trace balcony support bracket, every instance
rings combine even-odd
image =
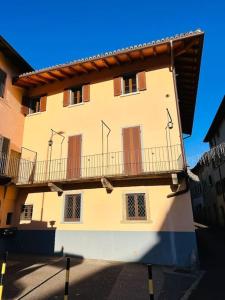
[[[51,182],[50,183],[49,181],[48,186],[52,192],[57,192],[59,197],[60,196],[63,194],[63,191],[60,186],[55,184]]]
[[[107,192],[107,193],[111,193],[112,192],[114,187],[113,186],[107,178],[103,177],[102,176],[101,181],[103,188],[105,188]]]

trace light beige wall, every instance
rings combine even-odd
[[[45,229],[50,227],[50,221],[55,221],[55,227],[59,230],[92,230],[145,231],[193,231],[192,212],[189,193],[173,198],[166,198],[171,191],[169,186],[140,186],[138,187],[131,187],[115,188],[111,194],[107,194],[105,189],[94,189],[75,191],[64,191],[64,194],[60,197],[55,192],[28,194],[28,196],[21,195],[18,205],[21,205],[26,199],[26,204],[34,204],[32,222],[28,221],[21,221],[20,227],[28,229],[40,228]],[[147,221],[126,221],[125,218],[124,194],[136,192],[146,193],[147,205]],[[81,222],[77,223],[63,223],[64,199],[65,193],[82,193]],[[41,219],[42,211],[43,204],[43,216]]]
[[[146,148],[166,145],[166,135],[165,128],[168,122],[166,108],[168,108],[173,119],[174,127],[170,132],[171,136],[171,144],[180,144],[180,140],[174,90],[171,71],[167,67],[146,72],[147,90],[134,95],[113,97],[113,80],[109,80],[93,84],[90,87],[91,100],[87,103],[68,107],[63,107],[63,93],[54,94],[47,97],[47,111],[27,116],[25,122],[23,145],[24,146],[38,152],[38,160],[42,160],[47,158],[47,144],[50,137],[50,130],[51,128],[57,131],[63,131],[66,138],[63,144],[63,157],[67,157],[67,137],[71,135],[83,134],[82,147],[82,155],[101,153],[101,120],[104,120],[111,129],[109,140],[109,151],[122,151],[122,128],[132,126],[140,125],[142,130],[142,147]],[[60,152],[60,145],[61,139],[55,135],[54,140],[52,158],[59,158]],[[106,142],[106,131],[105,133],[104,142]]]

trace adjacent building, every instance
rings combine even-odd
[[[191,134],[192,129],[204,33],[199,30],[193,32],[95,56],[35,71],[29,70],[14,78],[13,86],[24,91],[21,109],[24,117],[23,139],[17,175],[14,180],[18,194],[15,198],[15,206],[11,224],[18,229],[13,237],[7,240],[6,247],[12,251],[52,254],[57,253],[65,253],[86,258],[143,262],[174,265],[189,265],[196,249],[190,194],[187,182],[186,165],[182,134]]]
[[[209,142],[210,150],[203,155],[197,164],[193,169],[193,172],[198,175],[201,183],[204,202],[196,208],[194,210],[194,214],[200,214],[204,221],[209,224],[223,226],[225,225],[225,155],[225,119],[224,115],[225,111],[225,96],[221,103],[210,127],[204,139],[204,142]]]
[[[18,168],[16,166],[19,162],[22,144],[24,124],[24,116],[21,112],[21,106],[24,89],[14,85],[13,82],[13,78],[24,72],[32,71],[32,68],[0,35],[0,227],[6,227],[11,225],[15,207],[15,201],[17,190],[12,182],[17,175]]]

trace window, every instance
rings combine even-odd
[[[29,114],[31,114],[35,113],[40,112],[40,105],[41,97],[36,97],[38,98],[34,98],[30,99],[29,108]]]
[[[4,93],[6,81],[6,73],[2,70],[0,68],[0,97],[4,98],[2,97],[4,97]]]
[[[72,95],[71,96],[71,103],[70,103],[71,105],[81,103],[83,102],[82,87],[81,85],[80,87],[72,88],[71,91]]]
[[[220,181],[217,181],[216,184],[216,189],[217,195],[221,195],[222,193],[222,186]]]
[[[7,225],[11,225],[12,224],[12,220],[13,214],[14,213],[11,212],[7,213],[6,224]]]
[[[21,210],[20,220],[32,220],[33,206],[34,205],[22,205]]]
[[[209,185],[212,186],[213,186],[212,178],[210,174],[208,177],[209,181]]]
[[[81,213],[81,194],[69,194],[65,196],[65,200],[64,217],[64,221],[67,222],[78,222],[80,221]]]
[[[137,78],[136,74],[127,74],[129,75],[124,75],[122,81],[123,79],[123,94],[127,94],[137,92]]]
[[[131,194],[126,194],[126,219],[129,220],[145,220],[147,219],[146,206],[146,198],[144,193],[133,193]]]

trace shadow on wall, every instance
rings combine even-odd
[[[116,261],[138,262],[168,265],[190,266],[193,258],[196,254],[196,240],[194,231],[184,231],[180,232],[176,231],[177,227],[174,223],[174,221],[183,223],[187,214],[190,215],[190,211],[184,211],[183,206],[184,202],[189,200],[182,197],[185,195],[180,195],[173,198],[165,198],[165,201],[172,201],[171,205],[162,223],[159,231],[99,231],[57,231],[54,225],[54,221],[50,224],[44,221],[32,221],[27,224],[20,224],[19,229],[13,237],[6,239],[6,249],[11,252],[18,253],[29,253],[51,255],[58,254],[55,252],[60,252],[63,246],[65,254],[70,253],[75,253],[82,255],[86,258],[103,259],[108,259]],[[20,212],[21,203],[17,203],[17,207],[16,211]],[[23,203],[26,199],[27,193],[22,193]],[[19,213],[15,219],[19,224]]]

